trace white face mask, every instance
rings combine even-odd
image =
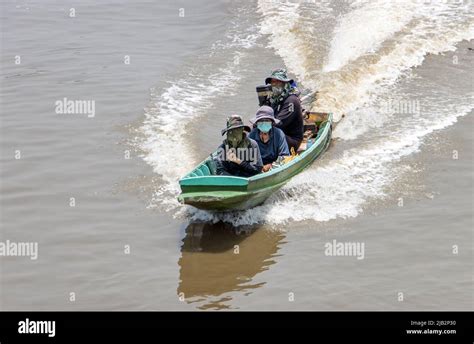
[[[283,92],[283,87],[276,86],[272,86],[272,92],[274,96],[278,96],[282,94]]]

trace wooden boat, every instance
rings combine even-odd
[[[232,176],[213,175],[209,157],[202,162],[194,169],[180,180],[181,193],[177,199],[181,202],[202,209],[219,211],[244,210],[262,204],[269,196],[280,188],[294,176],[302,171],[325,152],[331,141],[333,118],[332,113],[308,112],[305,115],[305,137],[297,153],[287,162],[266,172],[248,178]]]

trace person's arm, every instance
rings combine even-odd
[[[286,138],[284,134],[281,130],[278,130],[278,135],[276,132],[278,139],[278,143],[277,141],[278,147],[278,156],[288,156],[290,155],[289,148],[287,143]]]
[[[282,108],[276,116],[281,122],[276,126],[283,130],[293,121],[294,117],[301,114],[301,105],[299,99],[295,96],[292,95],[287,98],[283,104]]]
[[[239,165],[241,169],[252,175],[254,175],[260,173],[262,169],[263,165],[263,163],[258,145],[256,142],[252,142],[252,148],[255,153],[255,163],[253,163],[249,161],[241,161],[240,165]]]
[[[233,170],[238,170],[243,172],[246,174],[250,175],[254,175],[260,172],[261,168],[261,166],[259,169],[258,162],[258,158],[256,159],[257,161],[257,165],[250,162],[249,161],[241,160],[233,153],[228,152],[226,157],[226,161],[223,162],[224,166],[228,164],[230,169]],[[257,152],[258,150],[258,146],[257,148]]]
[[[240,165],[239,164],[240,169],[246,172],[251,175],[255,175],[261,172],[261,166],[254,165],[247,161],[242,161]]]
[[[215,174],[218,175],[230,175],[229,170],[228,172],[229,163],[226,159],[225,153],[225,146],[223,142],[212,155],[211,153],[211,159],[214,161],[215,165]]]

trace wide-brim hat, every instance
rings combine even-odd
[[[294,81],[293,79],[289,79],[287,75],[287,71],[284,69],[278,69],[273,71],[272,71],[271,75],[265,79],[265,84],[270,84],[272,79],[281,80],[279,81],[293,83]]]
[[[225,129],[222,129],[221,134],[222,135],[223,135],[228,131],[232,129],[243,127],[246,131],[250,132],[251,130],[249,126],[245,125],[240,115],[231,115],[227,120],[227,124]]]
[[[274,110],[269,106],[265,105],[260,107],[257,111],[256,116],[249,121],[253,124],[254,124],[263,119],[268,119],[272,120],[274,124],[278,124],[282,121],[274,117]]]

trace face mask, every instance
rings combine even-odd
[[[230,130],[227,133],[227,139],[231,147],[237,147],[240,142],[241,142],[243,134],[243,128],[238,128]]]
[[[274,96],[278,96],[282,94],[283,92],[283,88],[278,86],[272,86],[272,92]]]
[[[264,133],[268,133],[272,127],[272,123],[270,122],[261,122],[257,123],[257,129]]]

